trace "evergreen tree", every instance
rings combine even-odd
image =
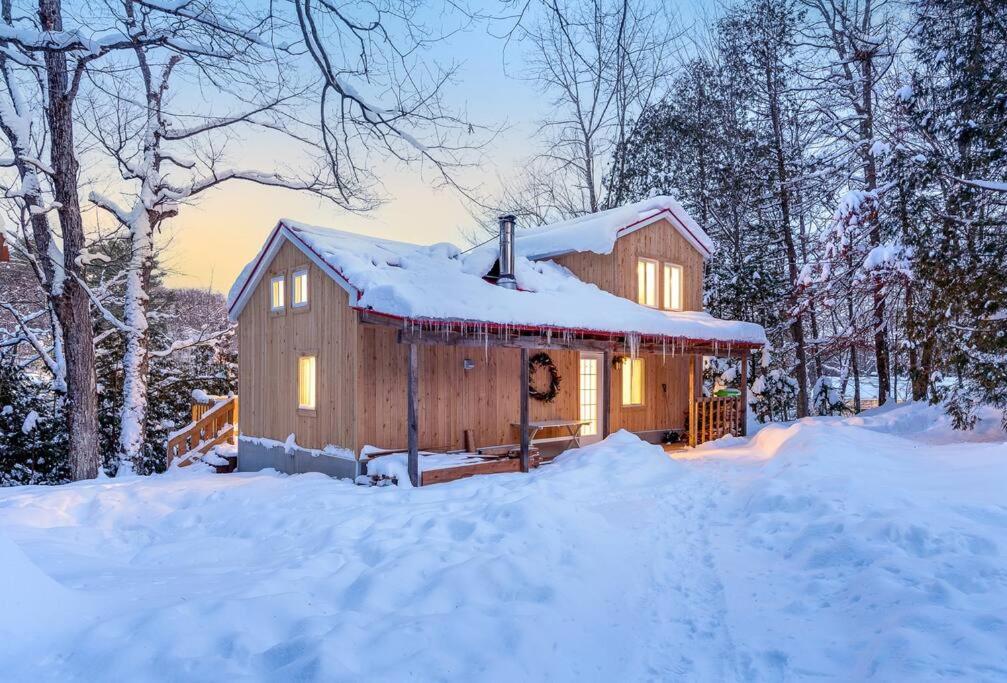
[[[925,305],[915,304],[909,333],[914,344],[931,351],[926,368],[933,380],[933,371],[943,366],[954,379],[951,385],[932,384],[932,397],[944,398],[957,427],[973,426],[978,405],[985,403],[1001,408],[1007,429],[1007,58],[1007,5],[979,0],[921,0],[916,7],[918,26],[915,42],[912,85],[899,92],[909,133],[899,175],[905,209],[915,217],[906,221],[907,241],[912,245],[917,282],[925,283],[926,291],[914,293]]]

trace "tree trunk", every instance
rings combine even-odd
[[[780,110],[779,93],[773,78],[771,62],[766,61],[765,75],[771,122],[773,129],[775,153],[779,185],[779,198],[781,214],[782,232],[792,293],[796,292],[796,287],[799,275],[796,246],[791,226],[791,214],[789,181],[786,165],[782,124],[782,114]],[[808,416],[808,390],[807,357],[802,314],[798,311],[793,317],[790,326],[791,335],[795,343],[797,360],[796,372],[798,385],[797,418]]]
[[[71,89],[66,56],[63,52],[47,51],[44,56],[48,105],[46,110],[50,139],[50,156],[54,199],[61,205],[58,210],[63,242],[63,269],[65,276],[60,289],[54,292],[58,297],[55,308],[64,336],[68,401],[69,462],[72,479],[77,480],[97,477],[100,462],[99,453],[95,364],[89,295],[78,280],[80,276],[77,258],[86,243],[78,193],[78,164],[75,154],[72,105],[75,93]],[[39,16],[43,30],[62,31],[61,0],[39,0]]]
[[[878,397],[879,405],[884,405],[891,394],[890,363],[886,322],[886,305],[882,283],[879,278],[872,276],[873,281],[872,294],[873,311],[872,316],[876,364],[878,376]],[[873,138],[873,87],[874,83],[873,60],[873,53],[869,53],[861,59],[862,91],[862,113],[860,125],[861,146],[869,145]],[[870,193],[877,190],[877,170],[872,149],[868,148],[863,150],[865,187]],[[872,249],[881,245],[881,227],[876,212],[871,217],[871,227],[869,233],[869,242]],[[870,12],[868,4],[864,19],[865,25],[870,26]]]

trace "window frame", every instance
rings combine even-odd
[[[297,411],[299,415],[314,416],[317,414],[318,398],[318,380],[319,376],[318,367],[318,353],[314,350],[301,350],[297,354],[295,373],[296,379],[296,393]],[[301,403],[301,361],[305,359],[312,359],[313,376],[312,387],[312,394],[313,404],[308,406]]]
[[[625,409],[642,408],[646,406],[646,367],[643,356],[638,356],[634,358],[628,356],[623,359],[621,369],[622,375],[620,383],[620,401],[621,407]],[[632,402],[633,386],[633,368],[637,363],[640,369],[639,378],[639,402]],[[627,371],[629,374],[629,391],[627,396]]]
[[[270,273],[269,280],[268,297],[269,309],[269,313],[274,316],[279,315],[284,315],[286,311],[287,289],[286,283],[287,275],[286,271]],[[273,298],[274,286],[276,282],[280,282],[281,288],[282,301],[279,306],[275,306]]]
[[[660,308],[661,284],[660,280],[661,274],[661,261],[653,258],[638,256],[636,260],[636,303],[651,308]],[[646,267],[653,264],[654,272],[654,280],[653,303],[646,303],[644,294],[646,289]],[[641,266],[644,269],[641,273]]]
[[[290,298],[291,302],[290,306],[292,311],[304,311],[309,310],[311,300],[310,273],[309,267],[305,265],[296,268],[290,271]],[[304,275],[305,281],[305,300],[301,303],[297,303],[296,298],[296,280],[299,275]]]
[[[685,310],[685,288],[684,267],[680,264],[672,262],[664,262],[662,269],[662,305],[664,310],[676,312],[680,312]],[[678,307],[670,306],[668,300],[670,291],[668,279],[669,269],[678,271],[679,297]]]

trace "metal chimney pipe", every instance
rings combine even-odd
[[[517,284],[515,276],[515,229],[516,217],[511,214],[499,216],[499,270],[498,285],[509,289],[517,289]]]

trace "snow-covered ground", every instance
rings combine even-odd
[[[0,490],[0,669],[5,680],[591,680],[862,680],[1007,680],[1007,443],[991,419],[970,435],[954,434],[934,407],[904,406],[849,419],[818,418],[765,428],[750,440],[723,440],[677,460],[623,432],[526,475],[492,475],[421,489],[365,488],[315,475],[171,473],[160,477]]]

